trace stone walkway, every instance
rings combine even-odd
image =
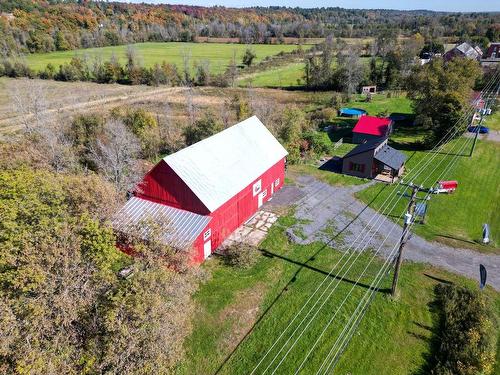
[[[278,215],[272,212],[260,210],[251,218],[234,232],[222,243],[221,248],[227,247],[235,243],[245,243],[251,245],[256,246],[264,239],[272,225],[278,220]]]
[[[344,187],[335,187],[317,180],[311,176],[299,176],[296,185],[287,186],[277,193],[270,203],[266,204],[265,209],[272,211],[278,211],[283,209],[283,205],[296,205],[295,215],[299,223],[288,229],[287,233],[291,240],[301,244],[306,244],[316,241],[322,241],[335,248],[344,248],[353,244],[352,249],[362,251],[367,249],[378,251],[379,255],[387,257],[398,243],[401,234],[402,228],[391,220],[354,198],[354,193],[367,187],[368,184]],[[416,235],[412,236],[405,248],[404,259],[431,264],[461,275],[477,280],[479,276],[479,264],[483,264],[488,269],[488,284],[500,291],[500,255],[494,255],[484,254],[467,249],[455,248],[438,243],[428,241]]]

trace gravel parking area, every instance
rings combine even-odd
[[[350,247],[355,250],[363,251],[367,249],[378,252],[379,256],[388,256],[398,243],[402,230],[400,226],[356,199],[352,194],[365,188],[370,184],[351,186],[343,186],[335,187],[320,181],[311,176],[301,176],[296,179],[296,184],[285,187],[274,196],[272,201],[265,205],[266,210],[277,212],[291,206],[296,207],[295,214],[298,223],[287,230],[289,238],[299,244],[308,244],[315,241],[321,241],[327,243],[330,247],[337,248],[341,250]],[[416,235],[412,235],[405,248],[404,259],[431,264],[473,279],[479,279],[479,264],[483,264],[488,269],[488,284],[500,291],[500,256],[484,254],[467,249],[455,248],[438,243],[428,241]]]

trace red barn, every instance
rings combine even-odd
[[[388,118],[382,118],[371,116],[362,116],[355,125],[353,129],[353,133],[352,142],[360,144],[366,142],[374,142],[376,141],[380,142],[384,141],[389,135],[392,130],[392,120]]]
[[[145,176],[132,197],[118,213],[114,222],[115,229],[125,233],[137,228],[137,224],[147,219],[161,219],[163,238],[165,242],[176,248],[194,248],[194,262],[201,262],[206,258],[236,229],[247,220],[278,190],[283,186],[285,163],[287,152],[262,123],[254,116],[208,138],[164,158]]]

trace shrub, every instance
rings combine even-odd
[[[222,124],[218,120],[213,113],[209,111],[210,112],[206,112],[202,118],[196,121],[191,125],[185,128],[183,134],[187,145],[191,145],[219,132],[222,128]]]
[[[309,146],[315,153],[319,154],[328,153],[330,150],[331,143],[324,133],[313,132],[309,132],[304,135],[304,140],[308,142]]]
[[[344,102],[344,98],[341,93],[337,93],[333,95],[331,100],[331,104],[334,109],[340,109]]]
[[[479,292],[456,286],[439,284],[436,288],[437,300],[441,307],[440,328],[440,336],[441,340],[437,360],[432,374],[439,375],[470,375],[481,374],[486,375],[492,373],[495,361],[496,349],[496,331],[493,323],[492,314],[485,296]]]
[[[228,265],[245,269],[252,267],[257,261],[259,252],[255,247],[247,244],[241,243],[233,243],[232,245],[226,248],[223,253],[225,260]]]
[[[156,119],[152,113],[140,108],[140,109],[128,111],[126,115],[123,120],[125,124],[133,133],[139,137],[142,137],[143,133],[152,128],[156,128],[158,125]]]
[[[39,76],[42,79],[54,79],[54,78],[56,74],[56,70],[53,64],[49,63],[43,71],[40,71]]]
[[[333,118],[337,116],[337,113],[335,109],[327,107],[313,113],[311,117],[311,120],[315,121],[319,126],[324,125],[330,122]]]
[[[256,57],[256,55],[254,51],[252,49],[248,48],[247,48],[244,55],[242,60],[243,64],[249,67],[251,66],[253,61]]]

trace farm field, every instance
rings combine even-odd
[[[304,86],[305,82],[304,77],[304,68],[305,66],[303,61],[295,61],[295,62],[274,68],[252,74],[247,77],[244,77],[239,80],[239,86],[265,87],[272,88],[290,88]],[[367,67],[371,58],[363,57],[361,59],[362,63]]]
[[[291,244],[284,233],[285,228],[293,224],[294,219],[284,215],[272,229],[261,247],[262,255],[252,268],[244,270],[225,265],[220,257],[215,257],[203,265],[213,276],[196,294],[197,311],[193,320],[194,331],[185,344],[187,358],[177,370],[176,374],[247,374],[252,370],[282,332],[292,332],[286,329],[287,325],[339,258],[341,253],[320,243],[304,246]],[[412,263],[405,263],[400,281],[401,295],[397,303],[386,294],[391,281],[386,278],[353,339],[338,365],[336,373],[357,375],[400,374],[429,374],[427,359],[431,356],[433,333],[438,336],[436,316],[431,306],[434,300],[434,288],[440,281],[451,282],[474,288],[474,282],[431,267]],[[352,297],[321,341],[304,369],[303,373],[314,373],[333,344],[341,328],[350,317],[356,306],[354,302],[366,292],[366,286],[381,265],[377,260],[369,268],[369,277],[353,288],[353,282],[361,273],[362,269],[368,262],[369,254],[364,254],[352,269],[341,279],[335,279],[338,287],[308,331],[280,367],[277,373],[284,374],[294,373],[304,355],[312,345],[331,313],[342,301],[348,292],[353,289]],[[489,288],[485,291],[496,307],[496,311],[500,311],[500,295]],[[281,345],[275,347],[268,358],[259,369],[262,373]]]
[[[303,86],[304,82],[303,78],[304,72],[304,62],[295,62],[290,64],[285,65],[252,74],[248,77],[242,78],[238,81],[238,86],[267,87],[271,87],[282,88]]]
[[[428,204],[428,213],[425,225],[416,224],[414,228],[415,232],[427,239],[440,241],[453,246],[471,248],[484,252],[492,252],[500,255],[500,242],[498,230],[500,226],[500,216],[497,204],[500,200],[500,175],[492,172],[491,168],[500,165],[500,145],[495,142],[479,140],[472,158],[468,157],[471,146],[471,138],[464,137],[449,143],[443,152],[449,151],[452,155],[435,154],[431,166],[434,166],[433,172],[419,177],[414,182],[418,184],[423,183],[426,187],[432,181],[437,179],[450,180],[457,180],[459,185],[457,190],[452,194],[433,195]],[[395,189],[402,190],[396,186],[382,190],[383,185],[376,184],[356,194],[364,202],[370,202],[373,208],[378,209],[389,193]],[[405,151],[409,159],[406,163],[408,175],[421,160],[428,157],[429,153],[422,151]],[[481,244],[482,234],[482,227],[483,223],[489,223],[491,230],[491,243],[487,246]],[[404,209],[405,201],[396,206],[389,214],[398,216]],[[452,160],[455,165],[450,173],[444,173],[444,165],[448,164]]]
[[[211,72],[218,73],[224,71],[236,51],[236,63],[240,64],[243,55],[248,45],[240,44],[216,43],[193,43],[175,42],[157,43],[150,42],[133,44],[140,62],[147,68],[163,61],[174,64],[181,70],[183,65],[183,55],[189,56],[191,65],[205,61],[209,62]],[[126,45],[106,47],[44,53],[30,54],[26,56],[26,61],[31,68],[37,71],[44,69],[50,63],[57,67],[61,64],[69,62],[73,56],[87,56],[91,59],[98,57],[104,60],[109,60],[114,53],[122,64],[124,64],[127,49]],[[283,52],[290,52],[298,47],[294,45],[288,45],[254,44],[250,46],[256,53],[255,62],[260,62],[263,58]]]

